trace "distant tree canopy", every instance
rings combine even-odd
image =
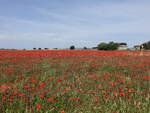
[[[127,43],[117,43],[120,45],[127,45]]]
[[[43,48],[46,50],[48,50],[48,48]]]
[[[120,45],[120,43],[110,42],[108,43],[100,43],[98,46],[98,50],[117,50],[119,45]]]
[[[71,47],[70,45],[70,50],[74,50],[75,48],[75,46],[73,44]]]
[[[150,41],[146,42],[148,43],[141,44],[143,45],[145,50],[150,50]]]
[[[88,47],[83,47],[84,50],[88,49],[86,48]]]

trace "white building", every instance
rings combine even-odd
[[[128,48],[128,46],[126,45],[119,45],[118,50],[127,50]]]

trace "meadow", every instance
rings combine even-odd
[[[1,50],[0,53],[0,113],[150,113],[150,52],[146,51],[107,51],[85,50],[17,50],[13,51],[9,50]]]

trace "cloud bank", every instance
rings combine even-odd
[[[1,0],[0,3],[0,48],[28,48],[39,47],[56,48],[54,47],[62,48],[66,48],[73,44],[79,47],[87,46],[89,47],[96,46],[98,43],[103,42],[116,41],[123,42],[127,42],[130,47],[136,44],[139,44],[149,40],[150,34],[149,30],[150,28],[150,14],[149,16],[150,8],[150,2],[147,0],[129,0],[125,1],[114,0],[114,3],[110,0],[93,0],[81,1],[77,0],[72,2],[68,0],[60,1],[62,0],[50,1],[46,0],[44,1],[37,0],[37,3],[35,0],[31,1],[28,0],[23,2],[16,0],[12,1],[6,0]],[[7,44],[10,40],[13,44]]]

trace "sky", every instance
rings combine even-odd
[[[69,48],[72,44],[79,48],[84,46],[89,47],[93,47],[97,46],[100,42],[108,42],[112,41],[117,42],[126,42],[130,48],[135,45],[141,44],[150,40],[150,0],[0,0],[0,48],[13,48],[20,49],[27,48],[25,49],[40,48]]]

